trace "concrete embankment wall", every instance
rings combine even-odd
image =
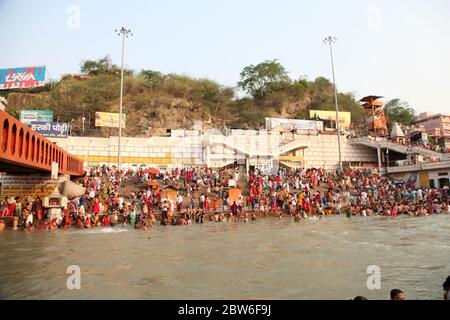
[[[200,137],[164,137],[138,138],[124,137],[122,140],[121,155],[124,168],[131,168],[135,165],[142,165],[162,167],[169,167],[173,166],[202,164],[202,153]],[[89,137],[73,137],[69,136],[68,138],[52,138],[58,145],[81,158],[85,161],[85,166],[100,164],[112,165],[117,164],[118,150],[118,137],[103,138]]]
[[[193,165],[207,164],[214,167],[221,167],[238,160],[248,159],[251,165],[258,163],[268,166],[272,165],[272,161],[280,156],[274,154],[279,147],[299,140],[299,147],[285,153],[285,158],[301,162],[303,167],[323,167],[327,169],[335,169],[339,164],[338,140],[336,135],[300,135],[260,134],[241,134],[227,137],[210,135],[183,137],[122,138],[122,162],[124,168],[134,168],[143,165],[150,167],[168,168]],[[72,137],[66,138],[50,138],[61,147],[83,159],[86,166],[101,164],[113,165],[117,163],[118,138]],[[341,139],[342,161],[377,163],[376,149],[350,144],[344,135]]]
[[[308,145],[304,152],[305,163],[305,167],[309,168],[312,167],[323,167],[327,169],[334,169],[338,164],[339,158],[338,139],[337,135],[320,135],[316,136],[304,136],[302,137]],[[352,144],[350,144],[345,136],[341,136],[341,146],[342,162],[349,162],[377,163],[377,153],[376,149]]]

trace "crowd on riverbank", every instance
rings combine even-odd
[[[244,177],[237,168],[225,169],[213,169],[200,166],[180,169],[171,169],[161,173],[157,170],[134,170],[120,171],[104,166],[98,166],[89,170],[76,182],[86,188],[86,193],[82,196],[71,199],[60,218],[49,219],[39,197],[33,199],[9,198],[2,201],[0,210],[1,217],[18,217],[20,226],[27,230],[38,229],[42,230],[74,227],[85,228],[131,224],[138,229],[147,229],[158,222],[164,225],[185,225],[194,223],[255,220],[259,217],[272,215],[282,218],[289,215],[297,222],[307,218],[331,215],[362,216],[384,216],[395,217],[399,215],[424,216],[439,214],[450,214],[449,195],[448,187],[437,189],[416,188],[411,184],[376,175],[369,170],[360,170],[326,171],[320,168],[305,170],[289,170],[281,169],[275,175],[265,175],[256,170]],[[230,181],[240,184],[242,191],[241,195],[231,197],[229,186]],[[176,193],[169,197],[160,186],[170,186]]]

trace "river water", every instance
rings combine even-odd
[[[156,226],[146,232],[119,227],[105,229],[44,231],[26,232],[0,231],[0,298],[5,299],[295,299],[349,299],[361,294],[370,299],[387,299],[391,288],[401,288],[409,299],[442,299],[442,282],[450,273],[450,216],[382,218],[376,217],[347,219],[341,216],[295,223],[292,218],[268,218],[246,223],[207,223],[200,225],[170,227]],[[81,271],[81,290],[67,290],[68,265],[78,265]],[[368,277],[367,268],[374,265],[380,268],[381,289],[369,290],[367,286]]]

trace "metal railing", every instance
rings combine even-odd
[[[396,167],[391,167],[387,168],[387,173],[397,173],[415,171],[420,171],[438,169],[449,169],[450,167],[450,161],[443,161],[439,162],[423,163],[411,165],[407,165]]]
[[[378,141],[376,140],[372,140],[366,137],[359,137],[361,138],[355,138],[349,139],[350,143],[358,144],[362,144],[368,146],[393,150],[397,152],[406,154],[411,153],[416,153],[424,155],[432,156],[436,157],[440,159],[450,159],[450,154],[440,152],[428,149],[422,147],[412,146],[403,145],[392,142],[385,140]]]

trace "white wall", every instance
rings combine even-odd
[[[248,134],[235,130],[233,135],[225,137],[219,134],[209,134],[201,136],[181,137],[122,138],[122,162],[124,168],[144,164],[149,167],[156,167],[160,168],[199,164],[207,164],[211,166],[223,166],[238,161],[244,164],[247,157],[251,165],[259,163],[268,165],[279,147],[298,140],[305,148],[296,151],[295,155],[304,157],[305,167],[324,167],[328,169],[336,168],[339,163],[337,135],[324,135],[312,136],[272,133],[265,131],[258,132],[252,131]],[[84,159],[87,166],[105,163],[109,165],[117,164],[118,137],[105,138],[83,137],[74,137],[70,136],[66,138],[49,138],[69,152]],[[341,137],[342,161],[369,162],[377,162],[376,150],[366,147],[349,144],[345,136]]]

